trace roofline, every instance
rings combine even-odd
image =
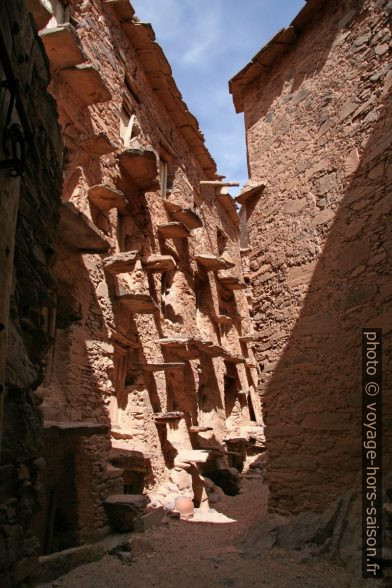
[[[229,80],[229,91],[232,95],[235,108],[237,113],[244,112],[244,90],[248,85],[264,73],[269,73],[274,64],[280,59],[282,55],[289,51],[297,41],[300,35],[304,31],[315,15],[326,4],[324,0],[304,0],[307,2],[287,28],[282,29],[265,45],[261,49],[251,60],[248,64],[244,67],[234,76]]]
[[[130,41],[149,81],[152,88],[165,108],[176,127],[184,138],[190,149],[203,170],[206,178],[211,179],[217,179],[217,166],[206,145],[204,136],[199,127],[198,121],[190,111],[185,103],[173,77],[171,67],[162,49],[155,39],[155,32],[150,23],[141,23],[134,14],[134,8],[125,0],[116,1],[112,4],[127,4],[128,18],[119,19],[119,24],[125,35]],[[106,5],[111,4],[107,0]]]

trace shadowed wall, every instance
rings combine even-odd
[[[386,2],[333,1],[317,11],[291,48],[266,72],[252,82],[243,92],[250,178],[255,181],[266,180],[264,192],[247,200],[245,205],[251,245],[250,273],[255,299],[253,314],[257,333],[256,355],[262,370],[261,394],[264,407],[269,458],[268,473],[271,493],[270,508],[286,514],[311,509],[321,511],[340,494],[357,484],[361,461],[361,328],[383,327],[385,408],[384,419],[385,469],[390,445],[390,343],[392,327],[391,246],[391,104],[390,91],[392,80],[389,57],[391,35],[388,26],[391,11]]]

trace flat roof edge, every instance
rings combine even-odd
[[[232,95],[235,108],[237,113],[244,112],[243,89],[256,79],[263,73],[268,73],[276,62],[295,44],[298,38],[320,9],[327,4],[324,0],[307,0],[306,3],[287,28],[284,28],[277,32],[243,68],[229,80],[229,91]]]

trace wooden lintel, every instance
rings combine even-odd
[[[200,180],[200,185],[204,186],[225,187],[239,187],[241,183],[234,181],[236,182],[232,182],[217,180]]]

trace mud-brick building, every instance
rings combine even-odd
[[[391,253],[391,183],[392,179],[391,90],[391,2],[372,0],[309,1],[289,26],[278,33],[229,83],[237,112],[244,112],[249,166],[249,181],[238,198],[242,206],[241,215],[249,230],[250,278],[254,290],[255,354],[262,370],[260,388],[265,414],[271,508],[285,514],[308,510],[321,511],[349,489],[358,486],[361,461],[361,328],[382,326],[384,341],[384,469],[390,468],[391,444],[390,360],[392,327]]]
[[[196,505],[209,506],[204,474],[228,492],[235,492],[246,456],[264,449],[257,385],[258,372],[252,350],[253,333],[249,313],[249,285],[244,281],[236,206],[205,145],[197,123],[182,100],[151,25],[139,22],[127,0],[48,2],[28,1],[51,66],[50,92],[56,100],[64,144],[64,182],[59,229],[55,249],[56,299],[48,310],[48,327],[54,343],[46,364],[45,379],[38,392],[43,404],[45,469],[42,474],[42,509],[32,525],[45,555],[96,539],[108,531],[108,523],[125,529],[123,509],[128,511],[135,495],[148,494],[152,505],[173,508],[176,495],[192,496]]]

